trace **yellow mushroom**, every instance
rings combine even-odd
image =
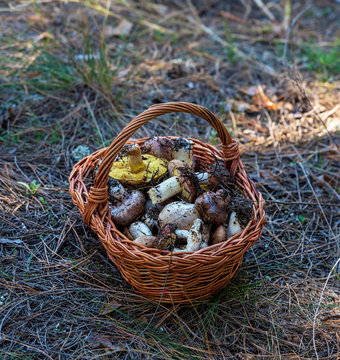
[[[110,177],[116,179],[122,183],[136,185],[156,180],[167,172],[167,162],[165,159],[161,159],[149,154],[141,154],[141,150],[138,144],[133,144],[126,152],[127,156],[121,158],[114,162],[109,174]]]

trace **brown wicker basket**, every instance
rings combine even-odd
[[[189,103],[179,102],[173,102],[154,105],[139,115],[130,122],[113,141],[111,145],[84,158],[75,165],[69,179],[70,183],[70,193],[84,220],[99,237],[110,258],[118,268],[126,281],[132,285],[136,292],[142,294],[148,298],[165,303],[188,303],[209,298],[227,283],[232,278],[242,261],[244,253],[257,241],[261,234],[266,221],[263,198],[247,175],[240,157],[238,146],[219,119],[207,109],[201,106]],[[143,144],[146,138],[133,141],[127,141],[143,124],[156,117],[173,112],[181,112],[194,114],[206,120],[216,130],[221,142],[221,151],[214,147],[195,139],[193,153],[201,163],[201,167],[214,162],[216,158],[223,158],[227,167],[234,178],[235,182],[242,190],[245,196],[249,197],[254,203],[253,218],[242,232],[224,242],[193,252],[178,253],[148,248],[135,244],[118,231],[110,216],[108,209],[108,202],[107,185],[110,169],[114,160],[124,144],[129,143]],[[95,166],[101,158],[102,160],[93,184],[89,191],[86,186]]]

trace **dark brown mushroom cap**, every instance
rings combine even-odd
[[[111,207],[111,215],[112,219],[116,225],[124,226],[128,226],[136,220],[144,211],[145,207],[146,199],[143,193],[139,191],[136,190],[129,192],[128,191],[122,201]]]
[[[142,152],[150,154],[160,158],[166,159],[166,160],[170,161],[172,157],[172,149],[173,145],[172,140],[166,137],[154,136],[153,136],[146,140],[142,148]]]
[[[229,215],[231,210],[229,205],[230,201],[230,197],[228,192],[221,190],[216,193],[210,191],[203,194],[198,197],[195,202],[195,207],[199,213],[201,217],[205,222],[213,224],[222,224],[227,221]]]
[[[178,239],[176,234],[175,231],[177,228],[177,226],[173,224],[166,224],[161,228],[160,232],[156,238],[154,245],[155,248],[163,250],[167,249],[169,250],[173,250],[173,249],[176,244],[177,239]]]

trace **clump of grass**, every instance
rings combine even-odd
[[[328,81],[332,76],[340,73],[340,39],[335,40],[329,48],[330,49],[326,49],[315,44],[305,44],[301,49],[301,56],[306,59],[308,69],[316,72],[322,76],[322,80]]]

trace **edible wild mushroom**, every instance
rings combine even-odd
[[[138,221],[132,223],[129,228],[129,232],[133,238],[134,239],[138,238],[138,237],[146,235],[148,236],[152,236],[152,233],[150,229],[147,225],[140,221]]]
[[[196,197],[199,190],[199,181],[197,177],[193,171],[186,165],[182,167],[176,167],[177,176],[173,176],[154,187],[149,189],[148,193],[150,198],[154,204],[161,203],[175,195],[180,194],[183,199],[189,202],[193,202]]]
[[[120,181],[122,183],[126,183],[134,185],[151,182],[157,179],[166,173],[167,169],[167,162],[165,159],[161,159],[149,154],[145,154],[142,156],[140,148],[138,144],[128,145],[124,151],[127,154],[114,162],[110,171],[109,176]]]
[[[172,224],[165,224],[162,228],[159,234],[155,237],[156,236],[143,235],[133,240],[134,242],[145,246],[151,248],[151,247],[156,248],[162,250],[173,250],[174,247],[178,239],[175,232],[176,226]]]
[[[173,202],[165,206],[161,212],[160,212],[158,220],[161,227],[168,223],[176,225],[179,229],[188,230],[191,228],[195,220],[199,218],[199,214],[194,204],[184,203],[186,202],[176,201],[178,202]]]
[[[192,226],[188,232],[187,243],[186,247],[180,249],[175,247],[174,252],[189,251],[196,251],[200,249],[202,245],[202,229],[204,224],[202,220],[198,218],[194,222]]]
[[[166,137],[157,136],[153,136],[146,140],[142,148],[142,152],[145,153],[153,155],[160,158],[165,159],[169,161],[172,159],[172,151],[173,143],[171,139]]]
[[[201,217],[205,222],[212,224],[223,224],[228,218],[230,211],[230,197],[229,192],[221,189],[215,193],[210,191],[203,194],[198,197],[195,202],[195,206]]]
[[[192,158],[193,148],[194,142],[185,138],[176,138],[172,140],[173,144],[172,151],[172,158],[175,159],[182,161],[186,164],[191,168],[193,163]]]
[[[130,192],[125,192],[124,197],[119,201],[114,202],[110,207],[111,209],[111,216],[115,224],[121,226],[128,226],[132,223],[144,212],[144,208],[146,200],[144,194],[138,190],[134,190]]]

